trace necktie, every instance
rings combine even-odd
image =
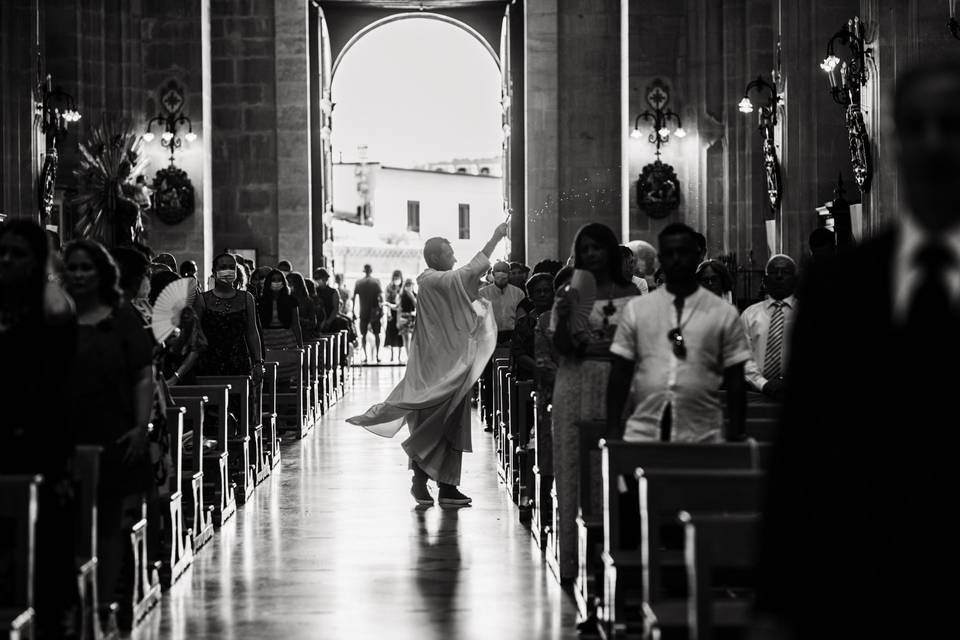
[[[773,305],[774,309],[771,315],[767,338],[763,372],[764,377],[768,379],[778,379],[781,375],[784,322],[783,301],[775,301]]]

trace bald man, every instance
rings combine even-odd
[[[508,225],[500,224],[481,251],[466,266],[453,270],[456,259],[449,241],[443,238],[430,238],[424,246],[424,257],[428,267],[418,278],[418,300],[417,319],[404,378],[383,402],[373,406],[365,414],[348,419],[349,423],[365,427],[377,436],[392,437],[406,424],[411,434],[401,445],[409,457],[413,477],[411,493],[418,505],[427,506],[435,504],[427,486],[427,479],[433,479],[439,486],[439,505],[452,507],[467,506],[472,500],[458,490],[461,474],[462,453],[472,451],[469,397],[472,387],[496,347],[496,328],[490,303],[479,296],[479,280],[489,267],[489,259],[497,245],[507,235]]]
[[[797,265],[793,259],[782,253],[770,258],[765,269],[764,281],[767,291],[767,298],[747,308],[741,317],[753,354],[752,360],[745,366],[745,378],[752,388],[769,396],[780,399],[783,392],[782,383],[787,361],[789,340],[792,331],[797,302],[794,295],[797,284]]]

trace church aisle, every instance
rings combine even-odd
[[[575,606],[550,575],[527,530],[518,522],[516,510],[497,483],[490,437],[474,423],[474,453],[464,457],[463,490],[474,498],[473,508],[416,510],[408,492],[410,475],[400,445],[401,437],[385,440],[343,422],[385,396],[401,376],[401,368],[367,368],[352,391],[304,441],[284,445],[282,466],[201,553],[187,575],[172,589],[133,637],[146,639],[241,638],[377,638],[404,639],[575,638]]]

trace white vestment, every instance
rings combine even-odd
[[[418,277],[418,303],[417,318],[404,377],[384,401],[371,407],[362,415],[349,418],[347,422],[364,427],[376,435],[392,438],[407,423],[411,436],[401,444],[409,457],[435,481],[459,485],[461,454],[472,450],[470,420],[469,393],[496,347],[497,331],[490,303],[477,297],[479,279],[489,267],[489,259],[481,252],[467,264],[457,270],[443,271],[428,269]]]

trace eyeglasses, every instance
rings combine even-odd
[[[687,351],[684,338],[679,328],[674,328],[669,331],[667,336],[669,341],[672,343],[673,353],[678,359],[686,359]]]

